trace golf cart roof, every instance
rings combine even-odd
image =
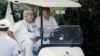
[[[30,4],[43,7],[81,7],[81,5],[79,3],[67,0],[7,0],[14,3],[23,3]]]

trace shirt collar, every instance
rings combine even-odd
[[[24,23],[30,25],[34,23],[30,23],[26,22],[25,18],[24,21],[23,19]]]

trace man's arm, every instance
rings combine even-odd
[[[12,31],[9,31],[7,32],[8,36],[9,36],[13,39],[17,41]]]
[[[44,29],[44,32],[54,32],[55,30],[56,29],[60,27],[58,26],[57,22],[54,17],[51,16],[50,18],[52,19],[52,24],[54,25],[50,26],[53,28],[49,29]]]
[[[34,38],[29,38],[34,42],[35,42],[39,40],[41,38],[38,36]]]
[[[52,18],[52,22],[55,29],[60,27],[59,26],[57,23],[57,22],[54,17],[50,17]]]
[[[44,30],[43,31],[47,33],[54,32],[56,30],[54,28],[48,29],[44,28]]]
[[[34,42],[38,41],[41,37],[40,36],[40,31],[38,27],[36,27],[33,38],[29,38]]]
[[[19,52],[18,54],[19,48],[17,43],[16,42],[12,49],[12,56],[19,56]]]
[[[11,56],[20,56],[18,54],[14,54]]]
[[[13,39],[17,41],[14,35],[14,33],[15,33],[20,30],[21,24],[22,23],[18,22],[14,24],[15,25],[11,27],[7,33],[8,33],[8,37],[9,36]]]

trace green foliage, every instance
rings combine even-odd
[[[65,8],[50,8],[50,13],[54,18],[55,16],[55,18],[58,23],[58,24],[62,21],[63,17],[64,16],[60,14],[56,14],[56,10],[65,10]]]
[[[7,4],[7,0],[0,0],[0,19],[4,18],[6,12]]]

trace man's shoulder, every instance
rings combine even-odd
[[[6,40],[7,40],[12,44],[17,44],[17,42],[13,39],[11,37],[7,36]]]
[[[37,16],[35,21],[38,22],[36,21],[40,21],[41,17],[39,16]]]
[[[21,20],[17,22],[14,24],[19,24],[23,22],[23,20]]]
[[[53,19],[55,18],[52,16],[48,16]]]
[[[38,16],[37,15],[36,19],[40,19],[42,17]]]
[[[17,22],[13,25],[16,26],[21,26],[23,24],[23,20],[21,20]]]

